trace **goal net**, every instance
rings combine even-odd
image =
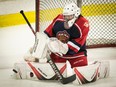
[[[90,26],[90,30],[88,35],[86,45],[87,43],[87,47],[101,47],[116,46],[116,19],[115,21],[116,15],[116,9],[115,11],[116,5],[116,1],[114,0],[35,0],[39,2],[36,7],[39,10],[36,10],[37,15],[39,19],[36,21],[36,25],[39,25],[39,31],[42,31],[46,29],[46,28],[58,14],[62,13],[63,8],[65,5],[66,4],[72,2],[76,3],[80,8],[81,6],[81,14],[87,19],[88,19]]]

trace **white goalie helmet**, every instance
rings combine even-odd
[[[67,5],[66,5],[63,10],[63,15],[73,15],[74,13],[75,17],[78,17],[80,14],[80,9],[75,3],[71,3]]]
[[[67,5],[66,5],[63,10],[63,15],[66,15],[64,16],[69,15],[74,15],[74,18],[68,21],[68,26],[69,28],[73,25],[75,21],[78,17],[80,14],[80,9],[75,3],[71,3]]]

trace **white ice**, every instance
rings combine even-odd
[[[8,69],[0,69],[0,87],[116,87],[116,67],[115,69],[116,65],[116,48],[112,48],[114,47],[110,48],[100,48],[92,49],[88,49],[88,59],[89,61],[98,60],[106,60],[110,61],[110,76],[107,78],[102,79],[98,80],[95,82],[87,84],[81,85],[75,85],[71,83],[64,85],[57,81],[43,81],[37,80],[39,81],[23,80],[18,80],[11,78],[11,76],[13,72],[12,73],[12,68]]]

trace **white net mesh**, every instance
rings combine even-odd
[[[82,0],[82,11],[82,15],[86,18],[87,18],[90,24],[90,29],[89,34],[87,38],[87,45],[88,47],[92,47],[109,46],[116,46],[116,25],[115,27],[116,20],[115,22],[116,18],[116,1],[114,0]],[[40,31],[42,31],[46,29],[46,28],[58,14],[62,13],[62,9],[64,6],[66,4],[73,1],[74,2],[77,4],[78,1],[81,1],[81,0],[39,0],[40,2],[39,18],[40,20]]]

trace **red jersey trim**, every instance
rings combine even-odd
[[[68,43],[68,47],[74,51],[77,52],[80,50],[80,47],[79,47],[70,41]]]
[[[68,59],[72,59],[81,57],[85,56],[84,52],[82,52],[77,54],[71,55],[67,55],[59,56],[62,58]]]

